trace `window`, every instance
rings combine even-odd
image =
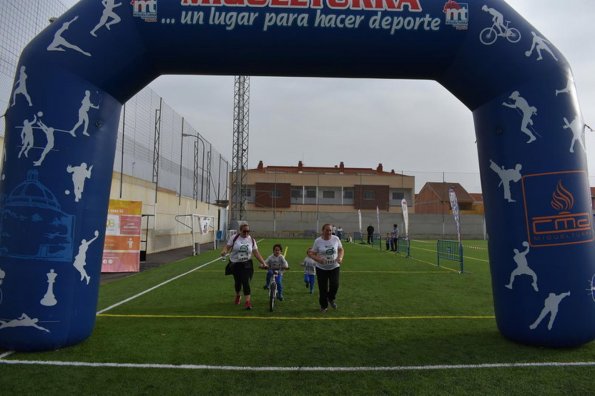
[[[325,199],[334,199],[335,197],[335,191],[323,191],[322,197]]]
[[[343,194],[343,198],[346,199],[353,199],[354,195],[354,193],[353,189],[349,188],[351,189],[344,189]]]
[[[402,192],[392,192],[392,196],[391,199],[393,200],[397,200],[399,201],[403,199],[404,197],[404,193]]]
[[[363,199],[366,200],[375,200],[375,191],[371,190],[364,190],[363,193]]]
[[[244,196],[245,197],[251,197],[252,193],[251,195],[251,189],[247,188],[243,190]]]
[[[301,187],[299,188],[292,188],[291,191],[291,198],[297,199],[298,198],[302,198],[302,189]]]
[[[316,198],[316,188],[314,187],[306,187],[306,198]]]

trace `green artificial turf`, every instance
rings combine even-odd
[[[116,305],[98,316],[94,333],[83,343],[56,351],[12,354],[3,358],[0,362],[28,361],[36,364],[0,364],[0,388],[3,394],[228,394],[416,394],[559,394],[563,392],[575,395],[590,394],[595,383],[595,366],[561,367],[549,363],[595,362],[595,342],[577,348],[551,349],[520,345],[506,339],[498,332],[494,317],[486,246],[484,241],[465,242],[465,272],[460,275],[458,263],[441,261],[442,267],[436,267],[435,241],[412,241],[410,258],[367,245],[346,243],[336,310],[320,313],[317,292],[311,296],[304,284],[301,264],[311,240],[263,240],[258,244],[265,258],[277,241],[288,248],[287,258],[291,266],[284,276],[285,299],[277,304],[274,312],[269,312],[263,287],[265,271],[257,269],[252,284],[254,310],[247,311],[233,304],[233,279],[224,275],[225,263],[217,259],[217,252],[210,252],[101,285],[98,311]],[[163,283],[165,284],[122,304],[116,304]],[[523,363],[545,363],[549,365],[523,367]],[[63,367],[42,362],[71,362]],[[71,365],[80,363],[99,364],[93,367]],[[105,367],[106,363],[122,366]]]

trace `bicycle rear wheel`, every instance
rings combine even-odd
[[[270,312],[273,312],[275,303],[275,301],[277,294],[277,286],[276,282],[271,282],[270,286],[269,287],[269,306]]]
[[[485,45],[490,45],[497,41],[498,35],[497,31],[492,27],[488,27],[490,28],[484,28],[480,33],[479,40]]]

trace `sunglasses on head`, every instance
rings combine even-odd
[[[242,232],[248,233],[251,231],[248,229],[243,229]]]

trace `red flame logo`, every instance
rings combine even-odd
[[[559,180],[555,191],[553,194],[551,204],[552,208],[560,212],[563,211],[569,211],[573,208],[574,204],[574,197],[562,184],[561,180]]]
[[[447,13],[447,10],[452,9],[458,10],[462,8],[461,7],[457,2],[453,0],[449,0],[444,6],[443,8],[443,12]]]

